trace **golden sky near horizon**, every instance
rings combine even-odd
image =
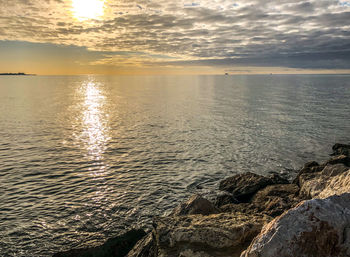
[[[350,2],[329,0],[319,1],[314,0],[297,2],[288,0],[278,1],[246,0],[231,1],[225,0],[202,0],[198,1],[134,0],[15,0],[11,2],[0,0],[0,72],[22,72],[42,74],[171,74],[222,74],[226,72],[231,74],[272,73],[350,73]]]

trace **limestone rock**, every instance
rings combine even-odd
[[[299,179],[300,187],[300,196],[309,199],[317,197],[326,197],[334,194],[338,194],[346,192],[350,192],[350,184],[346,182],[350,180],[350,169],[343,164],[337,164],[333,165],[327,165],[321,172],[310,174],[302,174]]]
[[[259,233],[263,225],[269,221],[268,217],[259,214],[251,215],[246,215],[238,213],[232,214],[223,213],[221,214],[215,214],[207,216],[200,215],[196,215],[164,217],[155,218],[154,223],[154,235],[157,247],[157,256],[162,257],[194,256],[203,257],[216,256],[214,257],[229,256],[240,256],[240,254],[254,237]]]
[[[299,170],[298,174],[294,180],[293,183],[299,185],[300,187],[300,177],[304,174],[310,174],[305,176],[315,176],[312,174],[322,171],[325,166],[326,165],[319,165],[317,162],[313,161],[305,164],[301,170]]]
[[[178,206],[172,211],[171,215],[177,215],[175,216],[194,214],[199,214],[206,215],[218,213],[219,211],[211,202],[204,198],[199,195],[194,195],[187,201],[182,203]]]
[[[315,199],[303,202],[296,207],[290,210],[281,216],[275,219],[264,227],[259,235],[255,238],[246,251],[242,253],[241,257],[343,257],[350,256],[350,194],[348,193],[339,196],[333,196],[326,199]]]

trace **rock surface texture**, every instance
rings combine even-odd
[[[350,256],[350,194],[347,193],[340,196],[334,196],[324,199],[316,199],[305,201],[265,226],[261,232],[253,241],[246,251],[242,253],[241,257],[337,257],[346,257]]]
[[[300,192],[301,196],[309,199],[314,198],[324,198],[336,194],[340,194],[350,192],[350,168],[341,163],[331,165],[327,164],[321,172],[313,173],[309,173],[301,174],[299,178]]]
[[[239,256],[252,239],[259,233],[263,225],[270,221],[265,215],[248,215],[236,213],[234,214],[227,214],[223,213],[206,216],[200,215],[193,215],[174,217],[168,217],[156,218],[154,222],[154,235],[156,243],[157,252],[157,256],[177,257],[180,256],[186,257],[197,256]]]
[[[233,198],[237,200],[237,202],[249,202],[254,194],[261,189],[262,189],[269,185],[276,184],[282,184],[289,183],[288,181],[274,174],[272,177],[266,177],[249,172],[246,173],[240,174],[228,178],[221,181],[219,186],[219,190],[225,191],[231,194]]]

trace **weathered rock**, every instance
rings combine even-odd
[[[335,176],[328,180],[323,189],[318,195],[319,198],[324,198],[328,197],[332,195],[339,195],[341,194],[350,192],[350,169],[348,169],[348,170],[342,173]]]
[[[157,250],[157,256],[161,257],[196,256],[200,257],[211,256],[219,257],[222,256],[239,256],[252,239],[259,233],[263,225],[269,221],[268,217],[260,214],[250,215],[246,215],[239,213],[231,214],[223,213],[206,216],[200,215],[196,215],[164,217],[155,218],[154,223],[154,236],[156,240]]]
[[[340,196],[335,196],[325,199],[315,199],[303,202],[296,207],[290,210],[281,216],[275,219],[264,227],[259,235],[253,241],[246,251],[242,253],[241,257],[342,257],[350,256],[350,194],[347,193]]]
[[[256,193],[252,200],[252,204],[257,206],[258,211],[270,216],[275,217],[282,214],[285,211],[296,205],[301,200],[297,196],[299,189],[298,185],[292,184],[282,184],[280,185],[270,185]]]
[[[300,189],[300,196],[308,199],[320,197],[321,192],[323,197],[329,196],[334,194],[343,193],[349,191],[350,193],[350,184],[346,184],[345,181],[349,181],[350,178],[349,167],[347,167],[342,164],[336,164],[334,165],[327,165],[321,172],[309,174],[302,174],[299,179]]]
[[[332,148],[333,152],[331,155],[343,155],[350,156],[350,144],[340,144],[339,143],[335,144]]]
[[[207,215],[212,214],[219,213],[219,211],[211,202],[204,198],[199,195],[194,195],[187,201],[182,203],[174,209],[170,215],[174,215],[178,216],[183,215],[198,214]]]
[[[301,175],[306,174],[311,174],[310,176],[314,176],[312,174],[315,173],[322,171],[323,169],[326,165],[319,165],[317,162],[313,161],[305,164],[302,169],[298,172],[298,174],[294,180],[293,179],[293,183],[300,186],[300,179]]]
[[[277,185],[271,185],[257,192],[252,199],[250,203],[230,204],[225,205],[220,208],[224,212],[241,212],[247,214],[261,213],[272,217],[276,217],[297,204],[301,201],[297,196],[299,189],[298,185],[292,184],[281,184]]]
[[[128,253],[127,257],[155,257],[156,255],[156,247],[155,242],[153,237],[153,233],[152,232],[146,235],[146,236],[136,243],[136,244],[132,250]]]
[[[269,185],[273,184],[273,181],[269,178],[249,172],[240,174],[233,176],[221,181],[219,187],[220,190],[229,192],[236,199],[240,202],[249,202],[252,196],[259,190]]]
[[[137,230],[131,230],[120,236],[107,240],[103,245],[96,247],[80,249],[75,249],[64,252],[57,253],[52,256],[54,257],[111,257],[109,256],[118,257],[122,257],[126,256],[136,243],[146,235],[145,231],[141,229]]]

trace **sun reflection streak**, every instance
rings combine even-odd
[[[88,155],[91,160],[99,161],[103,160],[103,153],[105,152],[107,143],[109,139],[108,114],[105,112],[106,98],[103,94],[100,89],[101,85],[97,83],[92,80],[89,80],[83,84],[82,88],[84,96],[83,106],[82,125],[83,128],[81,137],[86,147]]]

